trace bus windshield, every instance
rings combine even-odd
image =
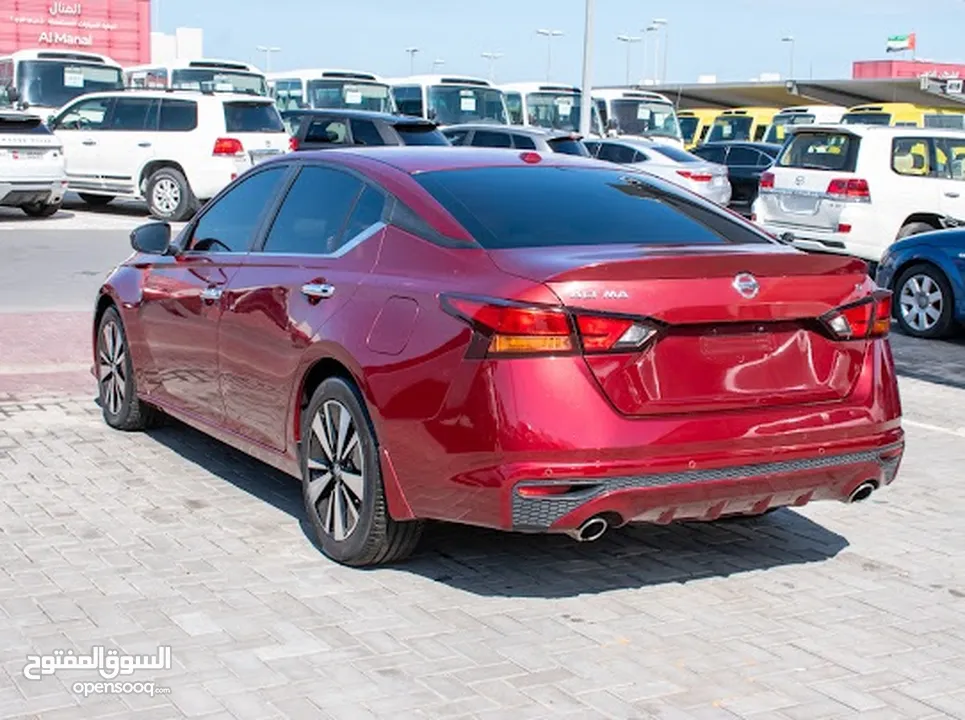
[[[428,88],[428,107],[429,117],[439,125],[448,125],[484,121],[489,121],[501,124],[508,124],[504,100],[502,92],[494,88],[449,86],[433,85]]]
[[[680,125],[682,139],[687,143],[691,143],[695,137],[696,131],[700,123],[699,118],[692,116],[687,116],[679,118],[679,127]]]
[[[30,105],[55,109],[61,107],[80,95],[88,93],[123,89],[124,85],[123,75],[120,68],[100,65],[91,65],[78,62],[71,62],[44,60],[26,60],[19,63],[16,81],[16,85],[21,94],[21,98]]]
[[[264,96],[268,95],[267,83],[263,76],[251,72],[201,68],[172,69],[171,76],[171,87],[179,89],[204,90],[210,89],[216,91],[244,93]]]
[[[787,114],[779,114],[774,117],[771,124],[764,138],[763,142],[776,144],[780,144],[784,142],[786,135],[786,125],[809,124],[813,124],[816,118],[814,114],[800,113],[789,113]]]
[[[882,112],[852,112],[844,114],[840,123],[845,124],[889,125],[891,121],[891,114]]]
[[[620,133],[631,135],[652,135],[677,138],[682,138],[681,131],[673,105],[665,102],[625,98],[611,101],[611,118],[615,120]]]
[[[308,103],[311,108],[320,109],[353,109],[382,112],[392,112],[393,108],[388,85],[381,84],[357,82],[341,80],[329,80],[310,80],[307,84]]]
[[[747,141],[751,140],[751,130],[753,123],[753,118],[749,116],[744,115],[742,116],[720,116],[715,120],[707,138],[707,142],[728,141]]]
[[[529,125],[566,131],[575,132],[579,131],[581,110],[580,105],[580,96],[573,93],[536,92],[527,94],[526,99]]]

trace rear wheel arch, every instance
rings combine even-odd
[[[918,232],[924,231],[924,228],[916,227],[912,232],[905,232],[906,228],[913,226],[927,225],[936,230],[941,229],[940,215],[935,213],[918,212],[910,215],[903,221],[899,227],[896,238],[900,238],[909,236]]]
[[[327,379],[333,377],[342,378],[356,387],[368,406],[369,404],[363,384],[353,371],[345,363],[330,355],[325,355],[314,360],[303,374],[295,394],[292,423],[293,436],[297,444],[301,442],[301,429],[302,417],[308,406],[317,388]]]

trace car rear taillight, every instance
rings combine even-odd
[[[628,352],[639,350],[657,333],[657,328],[639,319],[592,313],[571,313],[559,306],[533,305],[499,299],[443,294],[440,298],[443,310],[470,325],[484,343],[483,356],[559,355]]]
[[[835,199],[850,201],[865,202],[870,201],[870,194],[868,182],[864,179],[856,178],[837,178],[831,180],[826,191],[827,195],[831,196]]]
[[[888,335],[891,327],[892,295],[888,290],[877,290],[869,297],[831,312],[822,319],[826,326],[837,339],[850,340],[884,337]]]
[[[244,151],[243,145],[240,140],[233,138],[219,138],[214,142],[213,155],[218,156],[230,156],[243,155]]]
[[[775,175],[771,172],[765,172],[761,174],[759,182],[759,190],[765,190],[774,189],[775,185]]]
[[[677,173],[683,177],[696,182],[710,182],[714,176],[709,173],[694,172],[686,170],[678,170]]]
[[[297,138],[293,136],[291,136],[288,143],[290,151],[297,151],[299,147],[299,142]]]

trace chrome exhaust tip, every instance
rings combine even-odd
[[[600,517],[594,517],[586,521],[576,530],[567,531],[569,535],[579,542],[589,542],[597,540],[605,534],[609,527],[609,523],[604,519]]]
[[[873,492],[877,489],[877,484],[872,481],[867,481],[862,483],[849,495],[848,502],[851,503],[861,502],[871,496]]]

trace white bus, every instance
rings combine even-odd
[[[574,86],[537,82],[519,82],[499,86],[505,96],[510,124],[526,126],[535,126],[579,133],[581,112],[581,89]],[[591,103],[591,134],[603,135],[604,131],[597,106]]]
[[[449,75],[417,75],[408,77],[389,79],[394,99],[400,113],[429,119],[440,126],[477,122],[491,122],[505,125],[509,124],[504,92],[486,80],[473,77]]]
[[[605,129],[608,135],[622,135],[647,138],[655,142],[683,147],[683,137],[674,105],[666,96],[658,93],[620,87],[622,88],[594,88],[592,93]]]
[[[373,73],[336,69],[303,69],[283,72],[276,72],[269,75],[269,91],[280,111],[300,109],[352,109],[394,113],[395,109],[388,82]]]
[[[180,89],[244,93],[262,96],[268,96],[268,86],[266,76],[256,67],[247,63],[214,59],[200,59],[196,60],[175,60],[165,63],[158,63],[132,66],[124,69],[126,87],[148,89]]]
[[[781,109],[773,118],[770,126],[763,139],[764,143],[782,144],[786,137],[787,127],[792,125],[809,124],[838,124],[848,109],[842,106],[824,105],[814,105],[812,106],[794,106]]]
[[[16,97],[16,104],[45,119],[78,96],[92,92],[118,90],[124,87],[122,66],[109,57],[94,53],[36,49],[19,51],[0,57],[0,88],[5,88],[7,97],[12,100]]]

